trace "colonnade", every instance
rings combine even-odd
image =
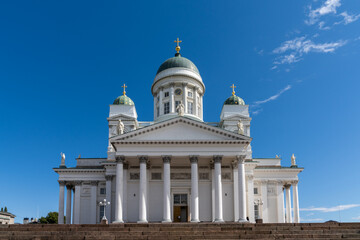
[[[147,168],[148,156],[140,156],[139,159],[140,169],[139,192],[139,214],[138,223],[144,223],[148,222],[147,203]],[[123,191],[122,191],[124,182],[123,173],[123,166],[125,158],[126,157],[120,156],[116,158],[116,169],[115,218],[114,223],[124,223],[123,214]],[[163,222],[171,222],[171,185],[170,172],[171,156],[163,156],[163,173],[164,177],[163,186]],[[189,156],[189,160],[191,164],[191,222],[199,222],[199,209],[198,170],[198,156]],[[213,156],[215,177],[215,222],[223,222],[222,195],[221,166],[222,156]],[[238,164],[239,207],[238,222],[246,222],[246,204],[245,171],[244,162],[245,164],[245,156],[237,156]]]
[[[299,223],[300,221],[299,208],[298,189],[298,181],[293,181],[289,183],[287,183],[284,185],[285,193],[286,204],[285,213],[285,219],[286,223]],[[292,209],[291,204],[291,196],[290,189],[292,185],[293,205],[293,213],[291,210]]]

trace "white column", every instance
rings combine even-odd
[[[194,115],[199,117],[198,108],[198,94],[197,87],[194,87],[194,107],[193,105],[194,109]]]
[[[80,224],[80,206],[81,208],[80,201],[81,187],[81,183],[80,181],[76,181],[75,184],[75,192],[74,196],[75,200],[74,209],[74,224]]]
[[[238,189],[239,199],[239,217],[238,222],[247,222],[246,215],[246,196],[245,177],[245,155],[239,155],[238,157],[237,155],[238,163],[238,183],[239,191]]]
[[[236,222],[239,218],[239,202],[238,197],[239,199],[238,190],[239,190],[238,185],[238,171],[235,163],[234,162],[232,163],[233,167],[233,184],[234,198],[234,221]]]
[[[164,114],[164,110],[163,99],[163,89],[164,88],[160,87],[159,94],[159,113],[160,111],[159,116],[160,116]]]
[[[298,181],[294,181],[292,184],[293,196],[293,205],[294,219],[294,223],[300,223],[299,205],[298,192]]]
[[[267,192],[267,180],[263,180],[262,182],[261,180],[261,199],[263,203],[262,208],[262,218],[264,223],[268,223],[268,209]]]
[[[123,181],[123,221],[126,222],[128,218],[127,217],[127,174],[128,164],[124,164],[123,169],[124,180]]]
[[[139,156],[140,168],[140,175],[139,198],[139,218],[138,223],[147,223],[147,175],[147,171],[146,166],[148,158],[147,156],[141,156],[140,158]]]
[[[285,223],[284,205],[284,198],[283,183],[282,181],[278,181],[277,184],[277,201],[278,219],[278,223]]]
[[[64,194],[65,182],[63,181],[58,181],[59,183],[59,203],[58,220],[58,224],[64,224]]]
[[[221,171],[221,166],[222,156],[215,156],[213,157],[214,161],[214,166],[215,186],[215,218],[214,222],[224,222],[223,217],[222,195],[222,190]]]
[[[291,185],[290,184],[286,184],[285,186],[286,196],[286,222],[288,223],[292,223],[291,205],[291,198],[290,189]]]
[[[123,163],[125,159],[125,157],[123,156],[118,156],[116,159],[117,164],[116,165],[116,181],[115,200],[115,219],[114,223],[123,223]]]
[[[66,203],[66,224],[71,224],[71,207],[72,195],[71,197],[72,193],[72,190],[73,186],[69,184],[66,185],[67,191],[67,192],[66,196],[67,194],[66,198],[67,196]]]
[[[170,168],[171,156],[163,156],[163,204],[163,223],[172,222],[171,217],[171,192],[170,194],[171,185],[170,172]]]
[[[187,108],[187,95],[186,88],[187,84],[185,83],[182,84],[183,99],[182,101],[184,105],[184,111],[186,115],[188,113]]]
[[[97,187],[98,183],[97,181],[93,181],[89,184],[91,185],[91,190],[90,207],[90,220],[91,224],[96,224],[97,206]]]
[[[248,201],[249,207],[248,205],[249,213],[249,221],[253,223],[255,223],[254,203],[254,191],[253,176],[251,175],[250,175],[246,177],[248,177]]]
[[[111,215],[111,211],[113,203],[111,199],[112,199],[111,195],[112,191],[112,180],[113,176],[111,175],[107,175],[105,176],[106,182],[106,199],[109,203],[110,201],[110,205],[106,206],[106,218],[108,219],[108,223],[111,223],[111,219],[112,219]]]
[[[175,107],[174,92],[174,84],[171,84],[169,96],[170,98],[170,113],[174,113],[175,111]]]
[[[73,186],[72,190],[73,194],[72,201],[73,204],[71,205],[73,206],[72,209],[72,216],[71,223],[74,224],[75,222],[74,223],[75,211],[75,187]]]
[[[211,172],[212,186],[211,184],[212,192],[212,221],[215,221],[215,175],[213,165],[211,165]]]
[[[191,222],[199,222],[199,202],[198,183],[198,157],[196,156],[190,156],[191,168]]]

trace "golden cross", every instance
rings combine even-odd
[[[179,43],[183,42],[181,40],[180,41],[178,37],[177,40],[173,41],[176,43],[177,43],[176,50],[178,54],[180,50],[180,48]]]
[[[128,87],[124,84],[125,85],[121,86],[123,89],[123,95],[127,94],[126,93],[125,88],[126,88]]]
[[[229,86],[233,89],[232,94],[233,95],[235,95],[235,91],[234,90],[236,87],[233,83],[232,86]]]

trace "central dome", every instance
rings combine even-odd
[[[163,71],[170,68],[177,68],[177,67],[190,69],[191,70],[199,74],[200,74],[197,68],[193,62],[186,58],[182,57],[181,57],[180,53],[176,53],[175,55],[176,56],[169,59],[162,63],[157,72],[157,74],[158,74]]]

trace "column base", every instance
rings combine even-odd
[[[148,223],[148,221],[146,220],[141,220],[137,221],[137,223]]]
[[[224,220],[222,219],[215,219],[214,222],[217,223],[224,223]]]
[[[111,223],[118,224],[123,224],[125,222],[121,220],[117,220],[119,221],[115,221]]]
[[[161,222],[163,223],[172,223],[172,220],[170,219],[166,219]]]
[[[242,223],[248,223],[250,222],[246,219],[244,219],[240,218],[240,220],[239,218],[237,222]]]
[[[197,219],[194,219],[189,222],[194,223],[199,223],[201,221]]]

